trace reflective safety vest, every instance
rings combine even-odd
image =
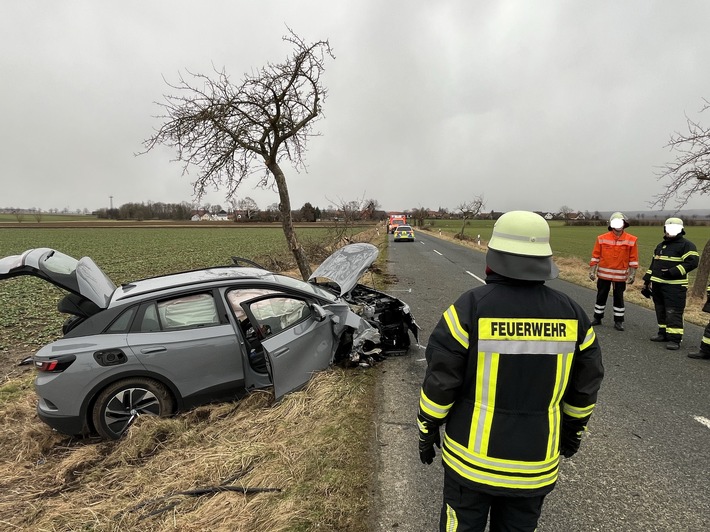
[[[670,238],[665,238],[663,242],[659,243],[655,249],[653,258],[649,267],[643,278],[644,282],[688,286],[688,273],[697,268],[699,261],[699,254],[694,243],[686,239],[681,235]]]
[[[624,231],[618,236],[612,230],[597,237],[590,262],[590,266],[598,266],[597,273],[598,278],[618,282],[626,282],[629,268],[638,268],[638,254],[637,237]]]
[[[571,298],[538,282],[515,281],[492,273],[486,280],[488,284],[465,293],[447,309],[430,337],[426,352],[428,365],[420,395],[419,414],[446,425],[442,454],[445,468],[476,489],[493,494],[543,494],[552,490],[558,474],[561,426],[565,423],[584,431],[593,410],[603,375],[601,351],[587,315]]]

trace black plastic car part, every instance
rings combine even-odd
[[[107,367],[112,366],[118,365],[127,362],[127,357],[123,351],[119,349],[110,349],[108,350],[103,350],[95,352],[93,356],[96,361],[99,365]]]

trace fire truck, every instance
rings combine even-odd
[[[402,225],[407,225],[407,219],[405,214],[391,214],[388,219],[387,228],[388,233],[394,233],[397,226]]]

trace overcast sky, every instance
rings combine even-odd
[[[0,3],[0,111],[0,207],[98,209],[130,202],[192,202],[192,182],[167,147],[137,157],[143,142],[159,125],[157,103],[184,71],[209,74],[214,66],[240,82],[244,73],[287,58],[293,49],[282,41],[287,25],[308,42],[329,39],[336,59],[326,62],[324,118],[315,127],[323,134],[308,143],[306,174],[285,167],[294,209],[308,202],[320,207],[364,197],[377,199],[385,210],[449,207],[482,195],[488,210],[558,210],[563,206],[582,211],[643,210],[664,187],[655,177],[659,167],[675,158],[666,146],[673,131],[685,131],[686,116],[710,123],[710,112],[699,114],[704,98],[710,98],[709,37],[710,1],[470,1],[422,0],[227,1],[127,0],[46,1],[26,0]],[[252,197],[261,208],[278,201],[277,193],[256,188],[257,179],[244,182],[239,195]],[[225,204],[223,190],[208,194],[204,202]],[[695,198],[688,208],[707,208],[708,196]]]

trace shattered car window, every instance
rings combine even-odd
[[[320,298],[326,299],[333,302],[337,300],[337,297],[331,292],[313,284],[303,282],[303,281],[286,276],[280,275],[273,275],[279,283],[299,290],[309,292]]]

